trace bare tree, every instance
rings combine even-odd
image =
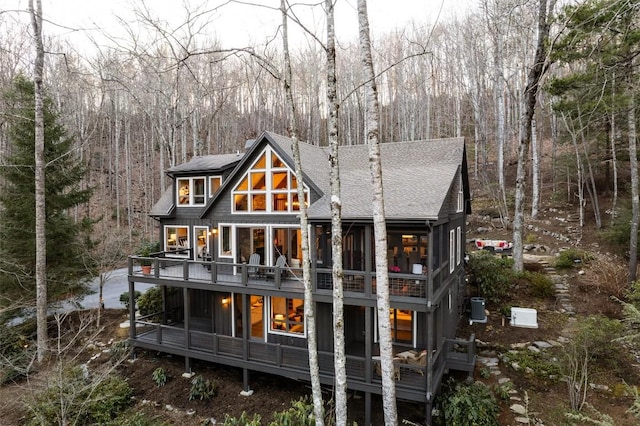
[[[359,43],[365,81],[366,104],[365,115],[365,133],[368,146],[373,197],[372,201],[375,243],[376,289],[378,327],[382,377],[382,390],[385,425],[390,426],[396,425],[398,421],[397,414],[393,359],[393,351],[391,334],[388,265],[387,252],[387,234],[385,216],[379,131],[379,104],[371,48],[371,43],[366,0],[358,0]]]
[[[34,66],[35,124],[35,222],[36,257],[35,268],[36,284],[37,332],[37,362],[42,362],[48,349],[47,314],[46,236],[45,181],[44,130],[43,99],[43,84],[44,50],[42,35],[42,5],[41,0],[36,0],[35,10],[33,0],[29,0],[29,8],[36,51]]]
[[[524,110],[521,119],[520,141],[518,147],[518,158],[516,182],[515,209],[513,225],[513,235],[514,247],[513,251],[514,265],[514,270],[523,271],[523,247],[524,207],[526,171],[527,158],[530,148],[532,128],[532,122],[534,118],[537,95],[541,79],[547,68],[547,53],[550,24],[548,16],[555,6],[555,0],[551,0],[550,4],[545,0],[539,0],[537,46],[532,65],[528,73],[527,85],[524,91],[525,99]]]
[[[319,376],[319,366],[317,350],[317,337],[315,315],[315,307],[311,282],[309,239],[309,230],[304,189],[304,181],[299,148],[295,105],[291,85],[291,63],[289,55],[287,5],[286,0],[281,0],[282,25],[283,33],[284,73],[283,83],[288,106],[290,133],[296,175],[298,200],[300,200],[300,218],[303,271],[304,297],[304,309],[306,324],[308,329],[307,338],[310,378],[312,386],[312,394],[314,405],[315,422],[317,426],[324,426],[324,407]]]
[[[337,425],[347,425],[347,397],[346,393],[347,385],[344,325],[343,269],[342,230],[341,209],[342,205],[340,184],[339,167],[338,109],[336,74],[335,35],[333,0],[325,0],[327,23],[327,44],[326,48],[327,64],[327,102],[329,110],[327,126],[330,149],[329,161],[330,165],[331,207],[332,229],[332,263],[333,297],[334,354],[335,376],[335,408]]]

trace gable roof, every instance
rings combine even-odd
[[[445,139],[384,143],[380,144],[386,219],[391,220],[436,220],[446,207],[445,203],[458,172],[464,164],[465,150],[463,137]],[[373,193],[369,168],[368,145],[355,145],[353,146],[341,146],[339,153],[342,212],[343,219],[370,219],[373,213],[372,208]],[[308,208],[309,219],[321,219],[330,218],[330,193],[328,147],[318,147],[303,142],[299,144],[303,171],[319,188],[324,195]],[[291,139],[281,136],[276,138],[272,136],[273,142],[292,160]]]
[[[460,170],[465,184],[465,199],[469,199],[466,170],[466,152],[463,138],[442,139],[384,143],[380,144],[386,218],[393,221],[420,220],[436,220],[447,212],[449,195]],[[214,155],[195,157],[189,162],[173,167],[166,172],[171,175],[204,173],[211,174],[213,170],[235,167],[220,189],[201,211],[200,217],[204,217],[223,192],[229,191],[266,144],[270,144],[283,161],[294,171],[292,138],[264,131],[246,153]],[[343,220],[370,220],[373,214],[372,207],[373,192],[371,182],[367,145],[340,146],[339,154],[342,210]],[[308,209],[309,218],[317,220],[330,219],[330,179],[329,148],[312,145],[301,141],[299,147],[305,184],[321,195]],[[172,190],[167,190],[149,214],[153,216],[167,216],[175,210]]]

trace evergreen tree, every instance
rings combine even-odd
[[[13,89],[6,94],[8,125],[9,152],[4,154],[3,165],[0,170],[3,181],[0,191],[0,257],[2,262],[0,276],[0,290],[3,294],[31,298],[35,296],[35,193],[34,170],[34,84],[21,75],[14,82]],[[48,287],[51,301],[58,295],[76,292],[82,288],[82,281],[90,276],[94,267],[92,260],[87,254],[91,247],[92,221],[88,218],[76,220],[69,215],[70,210],[90,199],[93,190],[80,187],[86,172],[83,164],[76,159],[72,146],[73,139],[67,136],[64,127],[58,123],[58,116],[55,111],[51,99],[45,98],[44,103],[45,149],[46,171],[46,219]]]

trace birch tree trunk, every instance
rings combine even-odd
[[[44,50],[42,36],[42,5],[41,0],[36,0],[35,10],[33,0],[29,0],[29,9],[34,35],[34,40],[36,48],[36,54],[34,63],[35,129],[35,227],[36,258],[35,262],[37,329],[37,362],[42,362],[48,349],[47,314],[46,225],[45,171],[46,166],[44,153],[45,147],[44,134],[43,87]]]
[[[629,257],[629,277],[628,281],[630,284],[637,280],[637,247],[640,210],[640,203],[638,189],[638,172],[636,122],[636,110],[634,86],[634,75],[633,68],[634,60],[632,59],[629,66],[628,80],[630,88],[629,105],[627,116],[628,121],[630,168],[631,184],[632,206],[632,216],[630,234]]]
[[[298,133],[296,121],[296,110],[291,87],[291,80],[292,74],[288,43],[287,11],[286,0],[281,0],[281,7],[283,31],[284,75],[283,81],[288,107],[290,132],[297,185],[297,191],[300,208],[300,218],[303,271],[304,299],[304,312],[307,330],[307,343],[309,358],[309,367],[316,426],[324,426],[324,408],[319,373],[319,366],[317,352],[317,339],[314,298],[311,284],[310,251],[309,230],[307,212],[307,205],[304,192],[304,182],[298,140]]]
[[[540,81],[545,71],[547,51],[547,42],[550,26],[547,17],[547,0],[540,0],[538,12],[538,37],[536,50],[533,63],[529,71],[524,96],[523,112],[520,125],[520,139],[518,147],[518,157],[516,181],[515,208],[513,227],[513,240],[514,244],[513,253],[514,264],[512,268],[516,271],[523,271],[523,240],[522,236],[524,225],[524,204],[526,181],[526,174],[527,156],[530,150],[531,132],[531,126],[535,113],[536,99]],[[551,11],[556,0],[551,0]]]
[[[532,206],[531,215],[532,219],[537,219],[540,200],[540,153],[538,145],[537,128],[535,117],[532,121],[532,136],[531,138],[532,146]]]
[[[375,243],[375,251],[377,310],[379,342],[382,374],[382,397],[384,413],[385,425],[390,426],[398,425],[393,360],[393,350],[391,336],[390,309],[388,277],[387,242],[380,149],[379,130],[379,107],[371,49],[371,44],[366,0],[358,0],[359,44],[365,82],[365,95],[366,99],[365,116],[365,135],[369,150],[369,161],[373,191],[373,198],[372,202]]]
[[[341,202],[341,194],[339,170],[338,110],[337,95],[335,40],[334,15],[333,0],[326,0],[327,38],[326,54],[327,58],[327,104],[329,109],[328,114],[328,140],[330,148],[330,153],[329,157],[330,165],[332,249],[333,308],[334,344],[335,396],[335,411],[336,425],[347,425],[347,383],[344,327],[342,237]]]

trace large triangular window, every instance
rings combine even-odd
[[[270,147],[266,147],[258,158],[236,186],[232,193],[233,212],[252,213],[287,213],[298,212],[300,205],[297,192],[297,180],[293,172]],[[305,185],[305,202],[308,206],[308,189]]]

